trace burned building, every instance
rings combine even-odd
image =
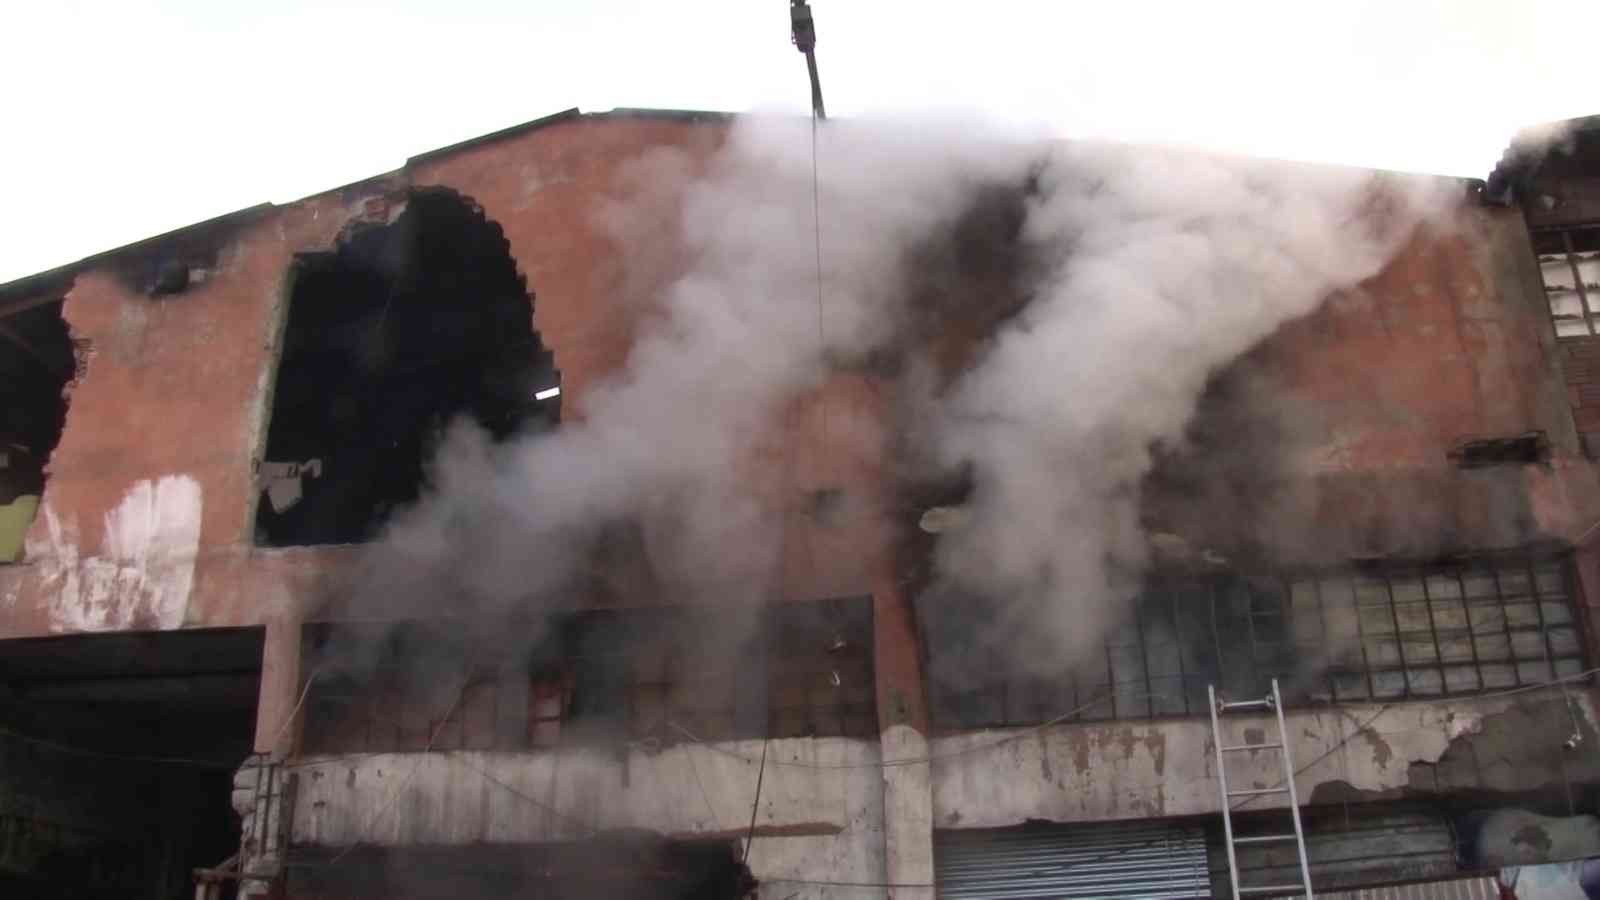
[[[1031,148],[974,135],[889,133],[831,121],[813,146],[807,125],[698,112],[563,113],[410,159],[397,171],[291,203],[252,208],[0,287],[0,673],[0,883],[28,896],[470,897],[1209,896],[1300,881],[1301,845],[1317,894],[1437,881],[1466,896],[1506,868],[1600,856],[1600,737],[1591,674],[1600,651],[1589,613],[1600,594],[1600,470],[1596,469],[1600,201],[1591,123],[1515,148],[1486,183],[1109,147]],[[1232,708],[1213,725],[1214,698],[1251,704],[1277,689],[1279,710]]]

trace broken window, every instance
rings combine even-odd
[[[65,390],[75,373],[75,350],[61,313],[62,302],[57,298],[40,304],[39,298],[0,299],[0,564],[15,562],[21,557],[24,536],[38,507],[45,482],[45,466],[63,431],[67,405]]]
[[[402,213],[390,224],[357,223],[330,252],[301,255],[296,261],[265,452],[258,467],[257,543],[270,546],[347,543],[371,540],[391,511],[417,499],[430,455],[446,427],[459,418],[474,421],[497,439],[555,424],[559,418],[559,379],[551,356],[532,326],[533,302],[500,228],[467,198],[445,188],[410,191]]]
[[[1570,228],[1537,230],[1532,235],[1544,287],[1558,337],[1584,337],[1600,334],[1600,223]]]
[[[1574,612],[1570,558],[1512,555],[1409,568],[1391,567],[1302,575],[1151,577],[1133,607],[1133,616],[1108,634],[1089,657],[1056,672],[1024,672],[1002,648],[974,647],[969,630],[939,624],[967,619],[923,614],[929,652],[930,698],[935,724],[946,729],[1035,724],[1056,719],[1083,721],[1206,714],[1208,684],[1234,699],[1265,695],[1276,677],[1286,698],[1297,704],[1359,702],[1467,695],[1545,682],[1583,672],[1585,656]]]
[[[863,598],[777,605],[762,611],[670,608],[596,611],[555,616],[543,628],[497,629],[502,633],[539,633],[543,637],[529,646],[485,649],[485,640],[463,639],[460,624],[312,625],[307,632],[312,669],[328,668],[309,689],[303,749],[311,753],[419,750],[430,744],[437,749],[529,749],[575,741],[729,739],[756,737],[874,736],[877,724],[871,652],[871,604]]]

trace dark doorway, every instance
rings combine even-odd
[[[220,864],[239,849],[240,824],[231,807],[233,772],[252,750],[261,653],[260,629],[223,629],[154,633],[126,633],[0,641],[0,896],[60,900],[114,896],[131,900],[168,900],[193,896],[192,870]]]
[[[332,252],[302,255],[294,266],[289,312],[262,469],[256,543],[271,546],[354,543],[372,539],[393,510],[417,499],[431,454],[445,428],[457,418],[471,419],[497,439],[553,425],[559,420],[559,375],[532,324],[533,302],[502,231],[474,202],[447,188],[411,190],[403,212],[389,225],[355,225]]]

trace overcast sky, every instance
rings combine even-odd
[[[0,209],[0,283],[261,201],[284,202],[395,168],[410,155],[574,106],[593,112],[621,106],[728,110],[805,109],[809,97],[802,58],[788,45],[787,0],[398,0],[394,2],[179,0],[88,2],[14,3],[0,15],[7,45],[0,58],[5,130],[0,137],[0,170],[8,181]],[[1595,0],[1262,0],[1258,2],[1011,0],[813,0],[826,101],[833,115],[952,109],[1058,133],[1189,144],[1264,155],[1483,177],[1520,126],[1600,111],[1600,3]]]

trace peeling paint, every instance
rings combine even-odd
[[[103,517],[101,552],[84,556],[79,527],[74,519],[63,520],[47,501],[42,510],[47,537],[28,540],[28,558],[36,562],[41,586],[48,595],[48,612],[52,631],[94,631],[128,629],[175,629],[182,625],[193,584],[200,536],[202,492],[198,481],[185,475],[171,475],[154,481],[141,480],[126,492],[118,505]]]

